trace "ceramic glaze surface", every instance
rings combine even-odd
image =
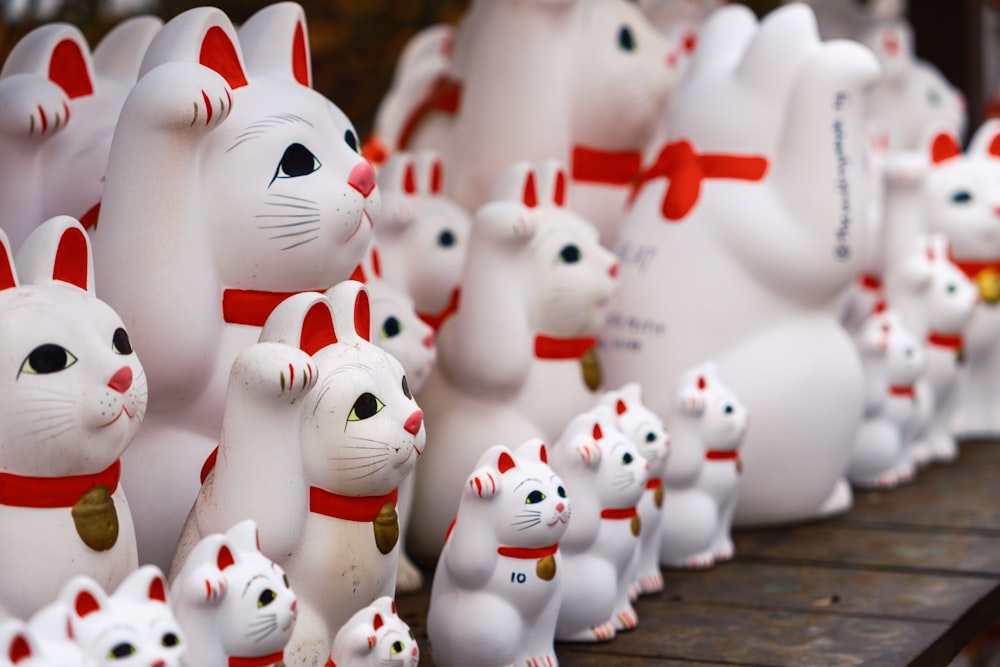
[[[621,284],[602,332],[600,353],[610,385],[637,380],[645,389],[648,405],[665,417],[674,402],[673,388],[685,370],[706,359],[716,359],[721,375],[755,417],[742,452],[745,465],[735,523],[744,525],[781,523],[843,512],[851,505],[850,490],[844,478],[851,442],[862,413],[862,375],[857,353],[837,317],[843,291],[860,272],[863,259],[867,177],[863,160],[862,90],[878,73],[873,55],[858,44],[819,41],[812,13],[799,4],[772,11],[760,24],[744,6],[727,6],[713,13],[704,24],[687,82],[675,102],[666,142],[643,177],[615,246],[622,263]]]
[[[418,644],[408,625],[398,616],[394,600],[388,596],[382,596],[354,614],[337,633],[334,639],[329,659],[325,667],[417,667],[420,656]]]

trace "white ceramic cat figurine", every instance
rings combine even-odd
[[[670,452],[670,438],[660,417],[643,404],[641,387],[636,383],[629,383],[618,389],[607,391],[601,396],[599,403],[610,407],[615,411],[618,427],[637,447],[650,466],[646,489],[637,506],[638,516],[643,527],[639,537],[640,543],[633,566],[633,598],[640,594],[653,594],[663,590],[663,579],[660,568],[661,516],[664,490],[662,477]]]
[[[550,456],[552,467],[565,481],[567,491],[574,499],[573,517],[561,543],[565,576],[564,592],[555,633],[558,640],[583,642],[606,641],[614,638],[617,631],[632,629],[639,622],[628,593],[632,585],[630,565],[638,548],[641,525],[636,508],[648,481],[649,465],[630,438],[618,430],[614,409],[599,405],[573,419],[552,449]]]
[[[730,531],[741,485],[742,464],[740,448],[748,430],[749,412],[732,390],[720,380],[715,362],[706,362],[687,370],[679,383],[674,411],[669,421],[672,440],[671,453],[663,474],[665,490],[661,521],[660,559],[663,566],[678,568],[705,568],[732,558],[735,553]]]
[[[558,665],[553,644],[558,611],[565,584],[559,545],[570,520],[572,505],[562,480],[548,464],[548,448],[538,439],[527,441],[513,451],[503,446],[493,446],[483,454],[465,482],[456,517],[435,570],[427,621],[428,635],[435,664],[443,666]]]
[[[281,566],[297,587],[299,616],[283,661],[290,667],[311,667],[326,661],[335,632],[358,610],[376,598],[394,592],[398,555],[397,488],[414,467],[426,440],[422,413],[414,401],[400,363],[367,340],[371,327],[367,292],[361,282],[343,281],[325,295],[308,293],[288,297],[267,320],[259,343],[242,351],[234,364],[217,458],[205,468],[206,479],[186,524],[175,558],[175,573],[199,538],[250,517],[258,523],[261,551]]]
[[[453,482],[466,476],[490,442],[522,442],[535,437],[552,442],[573,416],[589,408],[596,399],[591,388],[599,384],[599,371],[593,362],[592,350],[605,306],[616,286],[617,259],[600,245],[594,226],[564,206],[569,181],[563,168],[551,162],[535,168],[525,163],[515,163],[498,184],[498,199],[477,211],[467,253],[459,308],[437,333],[438,362],[419,398],[432,426],[433,445],[418,467],[410,554],[431,564],[442,548],[446,529],[455,515],[460,491]],[[490,433],[490,441],[482,439],[482,433]]]
[[[848,477],[853,485],[864,488],[893,488],[902,482],[913,480],[915,472],[914,461],[909,450],[910,440],[918,416],[916,383],[923,373],[926,361],[921,341],[904,324],[897,311],[883,307],[877,309],[864,320],[855,337],[865,369],[866,389],[866,416],[856,434]]]
[[[171,583],[171,606],[188,642],[187,650],[192,661],[203,667],[227,667],[234,665],[268,667],[282,661],[284,648],[291,636],[297,616],[297,599],[283,570],[259,551],[256,523],[251,518],[237,523],[225,533],[208,535],[196,545]]]
[[[95,662],[96,667],[117,667],[124,660],[133,664],[158,665],[165,667],[194,667],[196,663],[188,656],[186,640],[169,604],[166,583],[161,571],[153,565],[143,565],[132,573],[109,595],[91,579],[81,576],[70,579],[59,594],[59,601],[70,607],[69,625],[73,638]]]
[[[926,453],[918,452],[917,464],[930,460],[951,461],[957,454],[957,444],[951,432],[951,424],[956,405],[956,388],[965,370],[963,357],[964,333],[980,302],[979,290],[951,259],[951,248],[942,235],[928,235],[924,237],[922,252],[918,251],[908,260],[897,265],[897,270],[887,277],[886,287],[894,306],[909,329],[925,343],[926,368],[923,377],[933,396],[934,409],[925,430]]]
[[[734,4],[717,9],[703,25],[688,78],[674,104],[667,140],[637,184],[636,195],[615,247],[622,261],[621,282],[601,335],[601,358],[610,386],[636,380],[643,386],[647,405],[666,419],[675,401],[674,387],[686,370],[708,358],[718,361],[720,375],[755,417],[741,454],[746,463],[735,520],[737,524],[773,524],[844,512],[851,504],[850,488],[844,477],[851,439],[862,415],[863,378],[857,352],[837,317],[843,293],[860,272],[866,209],[862,88],[878,74],[874,57],[859,44],[819,41],[812,13],[800,4],[784,6],[767,15],[760,24],[746,7]]]
[[[84,667],[93,667],[94,661],[69,637],[67,622],[70,613],[66,606],[58,603],[50,603],[37,614],[27,623],[19,619],[11,618],[0,622],[0,667]],[[48,622],[54,618],[58,618],[60,622],[56,625]]]
[[[417,45],[402,58],[391,87],[377,112],[375,124],[376,141],[389,152],[430,148],[439,151],[449,176],[445,191],[470,212],[488,201],[495,181],[511,163],[522,160],[537,162],[554,159],[569,165],[575,191],[569,205],[593,221],[606,244],[613,242],[632,180],[641,167],[642,153],[653,137],[673,89],[679,84],[676,51],[633,4],[620,0],[569,0],[557,3],[473,1],[460,26],[453,30],[433,26],[413,39]]]
[[[43,221],[56,215],[73,215],[89,230],[96,222],[113,131],[124,100],[134,84],[145,49],[163,23],[154,16],[141,16],[122,22],[106,35],[92,53],[80,29],[69,23],[45,24],[28,33],[14,46],[0,70],[0,80],[16,75],[31,75],[58,85],[65,94],[64,106],[54,114],[43,106],[40,116],[39,136],[45,135],[49,124],[62,130],[40,144],[31,157],[32,164],[8,164],[7,169],[18,165],[22,174],[8,173],[0,180],[0,200],[6,202],[0,214],[0,224],[15,247],[19,247],[28,233]]]
[[[435,330],[455,311],[459,296],[459,284],[471,227],[471,216],[444,194],[445,171],[438,155],[431,151],[422,151],[415,154],[401,151],[392,155],[379,169],[378,182],[382,198],[382,207],[375,233],[383,261],[383,271],[386,281],[410,295],[421,318]]]
[[[411,629],[398,615],[394,600],[388,596],[382,596],[354,614],[337,633],[333,642],[330,655],[324,667],[418,667],[420,655],[418,643]]]
[[[132,516],[124,491],[119,485],[120,459],[141,425],[147,400],[145,377],[121,318],[94,294],[94,271],[87,234],[76,220],[64,215],[45,222],[28,237],[17,256],[16,270],[5,238],[0,231],[0,345],[5,350],[0,391],[0,489],[0,569],[0,618],[12,615],[24,619],[55,598],[61,585],[72,575],[87,575],[103,586],[114,587],[138,564]]]
[[[198,469],[218,439],[228,375],[237,352],[255,342],[268,313],[288,294],[308,290],[322,291],[347,278],[364,255],[379,200],[372,167],[357,153],[358,139],[352,124],[336,106],[312,88],[305,18],[301,6],[287,2],[270,5],[243,23],[238,34],[227,17],[217,8],[203,7],[183,13],[164,25],[147,50],[136,86],[123,107],[113,140],[95,242],[96,265],[106,268],[99,288],[133,326],[136,345],[145,351],[153,401],[147,423],[126,461],[124,484],[133,488],[142,561],[168,563],[187,511],[198,491]]]

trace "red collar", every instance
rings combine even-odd
[[[904,386],[898,385],[889,385],[889,394],[896,397],[913,399],[915,396],[914,385],[908,385]]]
[[[930,332],[927,339],[928,344],[935,346],[954,350],[958,350],[962,349],[964,341],[962,335],[958,334],[950,334]]]
[[[758,181],[764,178],[768,168],[768,158],[754,155],[696,154],[691,143],[685,139],[664,145],[652,166],[642,171],[632,194],[632,200],[641,191],[642,187],[654,179],[667,178],[669,183],[661,208],[662,216],[670,221],[679,221],[687,215],[698,201],[702,181],[707,178],[719,178]]]
[[[558,543],[549,546],[537,548],[523,548],[503,546],[498,547],[497,552],[500,555],[520,559],[537,559],[547,557],[555,554],[558,549]]]
[[[595,346],[597,342],[596,337],[568,338],[556,338],[540,334],[535,336],[534,345],[534,353],[536,358],[554,360],[578,359]]]
[[[572,148],[571,161],[571,176],[573,181],[621,186],[633,184],[639,176],[642,166],[642,154],[638,151],[609,151],[577,145]]]
[[[254,657],[228,657],[228,667],[269,667],[283,660],[283,651],[279,651],[269,655]]]
[[[397,501],[398,488],[383,496],[366,496],[360,497],[346,496],[330,492],[315,486],[310,486],[309,511],[313,513],[349,521],[366,523],[374,521],[386,503],[390,503],[395,506]]]
[[[705,456],[707,460],[719,461],[734,460],[738,460],[739,456],[738,451],[734,450],[707,450]]]
[[[459,306],[460,296],[460,287],[455,287],[451,294],[448,302],[442,310],[438,314],[418,313],[418,317],[432,328],[436,333],[443,323],[456,312]]]
[[[662,480],[659,478],[652,478],[647,481],[646,486],[646,490],[654,490],[660,488],[662,485]]]
[[[59,477],[43,477],[23,476],[10,473],[0,473],[0,505],[16,507],[47,508],[73,507],[87,491],[97,486],[105,486],[111,495],[117,490],[120,476],[120,461],[116,460],[113,464],[99,473]]]
[[[1000,259],[986,260],[960,260],[949,254],[951,260],[965,275],[971,279],[975,279],[978,274],[984,270],[991,269],[996,272],[1000,273]]]
[[[434,82],[429,92],[411,112],[402,127],[397,143],[399,150],[407,150],[410,142],[428,114],[436,111],[452,116],[456,115],[461,108],[462,83],[445,75],[440,75]]]
[[[223,318],[225,322],[230,323],[262,327],[270,314],[283,300],[299,292],[273,292],[253,290],[226,289],[223,291],[222,304]],[[325,290],[310,290],[321,293]]]
[[[637,509],[634,507],[623,509],[605,509],[601,511],[600,516],[604,519],[618,520],[627,519],[637,516]]]

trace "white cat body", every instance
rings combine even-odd
[[[220,426],[229,371],[239,351],[255,342],[270,310],[288,294],[307,290],[322,291],[347,278],[366,250],[379,199],[372,167],[357,153],[358,138],[347,117],[332,103],[312,88],[305,18],[299,5],[288,2],[269,6],[246,21],[237,32],[220,9],[204,7],[185,12],[164,25],[146,51],[138,81],[122,110],[112,145],[95,243],[96,262],[107,270],[101,285],[109,300],[136,327],[135,338],[150,360],[147,369],[155,398],[149,420],[129,458],[124,484],[135,487],[142,560],[168,563],[186,513],[198,490],[198,468],[215,445]]]
[[[430,148],[439,152],[449,175],[446,192],[470,212],[488,201],[494,182],[510,164],[522,160],[537,162],[554,159],[569,166],[575,189],[571,207],[595,222],[603,241],[610,245],[620,222],[632,177],[638,173],[644,151],[666,110],[669,94],[678,83],[676,52],[671,60],[671,46],[632,4],[618,0],[574,0],[559,3],[473,2],[459,27],[451,31],[435,25],[415,37],[376,116],[375,131],[379,143],[390,152]]]
[[[558,664],[553,645],[556,620],[564,589],[564,576],[559,544],[567,528],[573,507],[561,479],[548,465],[548,449],[539,439],[527,441],[513,451],[501,446],[492,447],[484,453],[465,482],[454,525],[450,531],[435,572],[427,623],[432,655],[437,665],[487,666],[514,664]]]
[[[395,601],[389,596],[382,596],[357,612],[341,627],[334,639],[330,656],[324,667],[418,667],[420,656],[419,646],[409,626],[398,616]]]
[[[719,380],[717,367],[712,361],[688,369],[678,386],[675,411],[670,420],[672,451],[663,474],[665,490],[661,519],[660,561],[664,566],[679,568],[702,568],[733,558],[734,552],[730,531],[740,489],[742,469],[740,448],[748,429],[749,411],[728,386]]]
[[[639,545],[641,526],[636,507],[645,490],[650,465],[641,455],[638,448],[616,425],[615,413],[610,407],[599,405],[573,419],[551,450],[551,466],[565,481],[567,491],[574,499],[573,517],[561,544],[566,582],[556,630],[557,640],[591,642],[611,640],[617,631],[635,628],[639,618],[628,597],[633,583],[631,565]]]
[[[616,286],[617,260],[599,244],[594,226],[564,206],[568,182],[565,171],[553,162],[534,168],[523,162],[512,166],[498,185],[498,199],[478,210],[469,241],[459,308],[443,325],[437,335],[437,365],[419,396],[432,428],[433,443],[418,470],[410,548],[413,556],[432,562],[442,548],[444,535],[458,505],[458,491],[452,481],[467,474],[490,441],[483,441],[482,432],[501,442],[523,442],[534,437],[552,442],[573,416],[593,405],[595,398],[584,372],[604,308]]]
[[[671,413],[674,386],[686,370],[706,359],[715,359],[727,383],[755,417],[740,457],[746,462],[735,520],[737,524],[773,524],[844,512],[850,505],[850,490],[844,478],[850,440],[862,416],[862,375],[857,353],[837,317],[844,289],[859,275],[863,256],[867,176],[863,168],[862,89],[878,72],[873,56],[860,46],[842,42],[820,43],[810,10],[800,5],[778,8],[759,24],[747,8],[731,4],[712,13],[703,26],[689,75],[675,102],[667,140],[652,167],[644,173],[615,247],[622,261],[621,282],[601,335],[601,359],[610,385],[637,380],[644,388],[648,405],[663,417]]]
[[[76,220],[65,216],[48,220],[31,234],[18,254],[16,271],[4,236],[0,234],[0,330],[4,382],[0,386],[0,537],[6,545],[0,552],[0,618],[11,615],[24,619],[55,598],[61,585],[73,575],[87,575],[103,586],[116,586],[138,563],[131,510],[119,482],[120,458],[138,431],[145,412],[147,395],[144,373],[120,317],[95,295],[93,266],[87,235]]]
[[[202,667],[228,667],[231,663],[269,665],[281,662],[284,648],[290,637],[297,617],[297,599],[283,570],[258,550],[256,525],[250,518],[235,525],[224,534],[209,534],[195,546],[171,584],[171,605],[188,642],[188,654]]]
[[[259,343],[242,351],[234,365],[218,454],[189,517],[173,563],[175,572],[199,538],[248,517],[257,521],[261,551],[282,567],[297,588],[299,617],[285,653],[285,665],[319,665],[327,658],[334,634],[352,614],[376,598],[394,592],[399,549],[396,499],[399,485],[412,470],[424,446],[425,436],[422,412],[415,405],[399,362],[366,340],[370,333],[368,297],[363,284],[344,280],[325,295],[300,293],[283,302],[268,319]]]

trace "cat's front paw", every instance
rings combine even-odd
[[[577,447],[576,451],[584,465],[588,468],[597,468],[601,460],[601,449],[595,442],[587,442]]]
[[[18,138],[41,138],[52,135],[58,130],[65,126],[70,116],[67,94],[60,86],[42,77],[31,74],[16,74],[0,80],[0,134]]]
[[[267,342],[256,344],[242,351],[233,366],[230,386],[231,390],[236,388],[249,389],[266,396],[276,398],[289,403],[293,403],[312,389],[316,384],[318,377],[318,368],[309,355],[301,350],[285,344]]]
[[[484,466],[474,471],[468,479],[467,488],[470,493],[480,498],[487,499],[495,497],[500,492],[501,473],[497,470],[488,466]]]
[[[130,117],[135,113],[141,113],[156,126],[178,132],[214,129],[228,117],[233,107],[233,92],[224,78],[211,69],[194,63],[180,62],[169,62],[155,68],[140,79],[126,103],[122,117]]]

